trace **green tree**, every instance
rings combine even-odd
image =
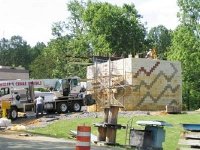
[[[180,9],[178,16],[180,18],[181,24],[176,30],[173,35],[172,46],[171,46],[168,58],[181,61],[183,70],[183,101],[187,106],[188,109],[195,109],[200,107],[200,79],[199,81],[200,69],[199,67],[200,63],[200,2],[196,0],[178,0],[178,5]]]
[[[95,53],[101,52],[104,46],[108,50],[104,52],[106,53],[104,54],[109,53],[112,55],[120,56],[123,54],[127,55],[131,53],[134,54],[138,51],[142,51],[143,49],[143,45],[145,34],[145,30],[139,19],[140,19],[140,15],[138,15],[137,11],[135,8],[134,4],[130,5],[124,4],[123,7],[115,6],[108,3],[94,2],[89,2],[87,7],[84,13],[83,18],[86,23],[88,31],[88,36],[90,37],[94,52]]]
[[[200,107],[200,100],[199,102],[200,94],[200,78],[199,80],[200,72],[200,66],[199,68],[200,62],[200,42],[198,38],[194,32],[190,27],[183,25],[177,28],[173,34],[172,45],[168,54],[168,59],[173,60],[178,60],[182,63],[183,77],[183,101],[185,105],[187,105],[188,109],[196,109]]]
[[[0,41],[0,54],[2,59],[0,61],[1,65],[16,66],[22,66],[26,68],[27,70],[29,67],[29,65],[31,62],[30,50],[31,48],[27,43],[21,36],[13,36],[8,40],[4,38]]]
[[[71,1],[67,4],[68,10],[70,13],[71,14],[67,21],[65,26],[69,33],[72,37],[77,37],[84,34],[86,29],[85,23],[83,19],[83,13],[84,13],[87,6],[87,5],[88,4],[83,1],[73,0]]]
[[[90,1],[86,2],[75,0],[68,2],[68,9],[71,15],[70,16],[65,23],[61,22],[56,23],[53,28],[53,32],[56,37],[67,35],[71,37],[73,41],[71,44],[72,48],[72,43],[76,43],[76,48],[87,53],[91,55],[102,55],[107,56],[111,55],[120,56],[124,54],[127,55],[131,53],[134,54],[143,50],[144,48],[145,29],[143,25],[140,21],[140,16],[135,8],[134,4],[129,5],[125,4],[121,7],[107,3],[95,2]],[[74,48],[75,53],[78,51]],[[79,42],[83,44],[78,45]]]
[[[43,51],[46,46],[43,42],[37,42],[35,46],[31,48],[30,52],[31,58],[31,62],[35,60],[38,56],[42,54]]]
[[[55,37],[55,39],[48,43],[47,47],[44,50],[39,57],[35,59],[34,63],[32,63],[31,68],[33,77],[62,77],[74,75],[77,75],[81,77],[85,77],[86,73],[86,67],[82,64],[87,64],[90,60],[89,58],[94,55],[109,56],[109,55],[120,56],[124,54],[127,55],[131,53],[133,54],[144,49],[144,44],[145,30],[143,26],[140,21],[140,16],[137,12],[134,5],[125,5],[122,7],[112,5],[108,3],[91,2],[91,1],[86,2],[75,0],[68,2],[68,10],[71,14],[69,18],[64,22],[58,22],[53,25],[52,32]],[[40,73],[46,64],[47,72]],[[83,56],[89,59],[83,59]],[[38,66],[43,65],[41,68]]]
[[[171,31],[167,29],[167,28],[162,25],[159,25],[159,26],[151,28],[147,36],[147,38],[150,42],[151,47],[149,48],[155,48],[157,50],[157,54],[159,59],[166,59],[165,54],[167,51],[171,43]]]
[[[39,56],[35,59],[31,65],[31,77],[34,78],[64,78],[68,76],[74,76],[76,75],[81,77],[85,77],[85,71],[82,71],[82,66],[76,63],[77,60],[81,65],[82,60],[79,59],[81,58],[76,59],[74,58],[76,54],[77,55],[80,56],[81,54],[85,55],[80,51],[74,51],[75,47],[72,46],[77,45],[75,44],[80,45],[80,41],[76,41],[72,40],[69,36],[64,36],[66,37],[60,37],[50,41]]]
[[[74,0],[68,3],[68,10],[70,13],[70,17],[64,22],[59,22],[54,24],[52,29],[52,33],[55,37],[55,39],[48,43],[47,47],[44,50],[39,57],[35,59],[31,66],[32,74],[30,74],[34,77],[62,77],[74,75],[77,75],[81,77],[85,77],[86,73],[86,67],[82,64],[86,64],[90,61],[91,56],[96,55],[108,56],[110,55],[121,56],[122,54],[126,54],[135,53],[137,49],[138,51],[142,50],[145,33],[145,30],[143,26],[140,22],[140,17],[135,9],[134,5],[125,5],[122,7],[114,6],[110,4],[106,3],[101,3],[88,1],[87,3],[82,1]],[[46,67],[48,71],[44,73],[40,73],[45,65],[47,61]],[[83,59],[83,56],[89,59]],[[38,66],[43,65],[41,68]],[[38,74],[44,74],[39,76]],[[47,58],[51,58],[50,60]]]
[[[62,60],[63,53],[61,50],[66,48],[65,44],[66,45],[64,40],[62,39],[64,38],[56,38],[58,39],[51,40],[41,53],[32,63],[30,67],[31,71],[31,77],[34,78],[55,78],[59,77],[63,76],[60,74],[58,77],[57,73],[57,70],[58,66],[57,66],[59,61]]]
[[[41,54],[43,50],[46,46],[43,42],[37,42],[35,46],[33,47],[32,48],[33,53],[32,56],[35,57],[36,57]]]
[[[8,62],[9,56],[9,51],[10,47],[9,40],[4,38],[3,37],[0,41],[0,59],[1,57],[0,61],[0,65],[6,65],[6,66],[11,64]]]
[[[190,27],[195,33],[197,37],[198,36],[200,39],[200,1],[196,0],[178,0],[178,5],[180,9],[180,12],[178,14],[179,17],[182,24],[183,24]]]

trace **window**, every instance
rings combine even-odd
[[[0,96],[4,96],[5,95],[10,94],[10,89],[8,88],[1,88],[0,92]]]
[[[77,86],[78,84],[78,80],[76,79],[72,79],[72,86]]]

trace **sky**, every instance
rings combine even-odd
[[[65,21],[69,15],[66,4],[71,0],[0,0],[0,40],[4,37],[8,39],[14,35],[19,35],[33,47],[37,42],[44,42],[45,44],[53,38],[51,34],[51,28],[53,23],[60,21]],[[170,29],[175,29],[178,24],[177,11],[178,13],[178,7],[175,0],[97,0],[100,1],[108,2],[112,4],[121,6],[125,3],[129,4],[134,3],[139,14],[143,16],[142,21],[144,23],[148,23],[144,26],[149,29],[156,26],[161,24]]]

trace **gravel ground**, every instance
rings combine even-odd
[[[77,118],[103,118],[104,114],[103,112],[81,112],[77,113],[73,113],[61,114],[56,114],[44,115],[43,117],[36,119],[34,115],[28,116],[25,118],[26,117],[21,117],[17,119],[18,120],[12,122],[13,125],[22,125],[26,126],[27,129],[31,129],[39,127],[44,127],[58,120],[69,120]],[[120,111],[118,115],[119,117],[123,117],[132,118],[133,116],[144,115],[159,115],[164,113],[162,112],[157,112],[139,111]]]

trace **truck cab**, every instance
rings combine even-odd
[[[70,97],[78,97],[82,88],[83,88],[80,83],[80,78],[78,77],[70,77],[72,78],[60,79],[57,81],[53,92],[54,92],[57,97],[69,96]]]

